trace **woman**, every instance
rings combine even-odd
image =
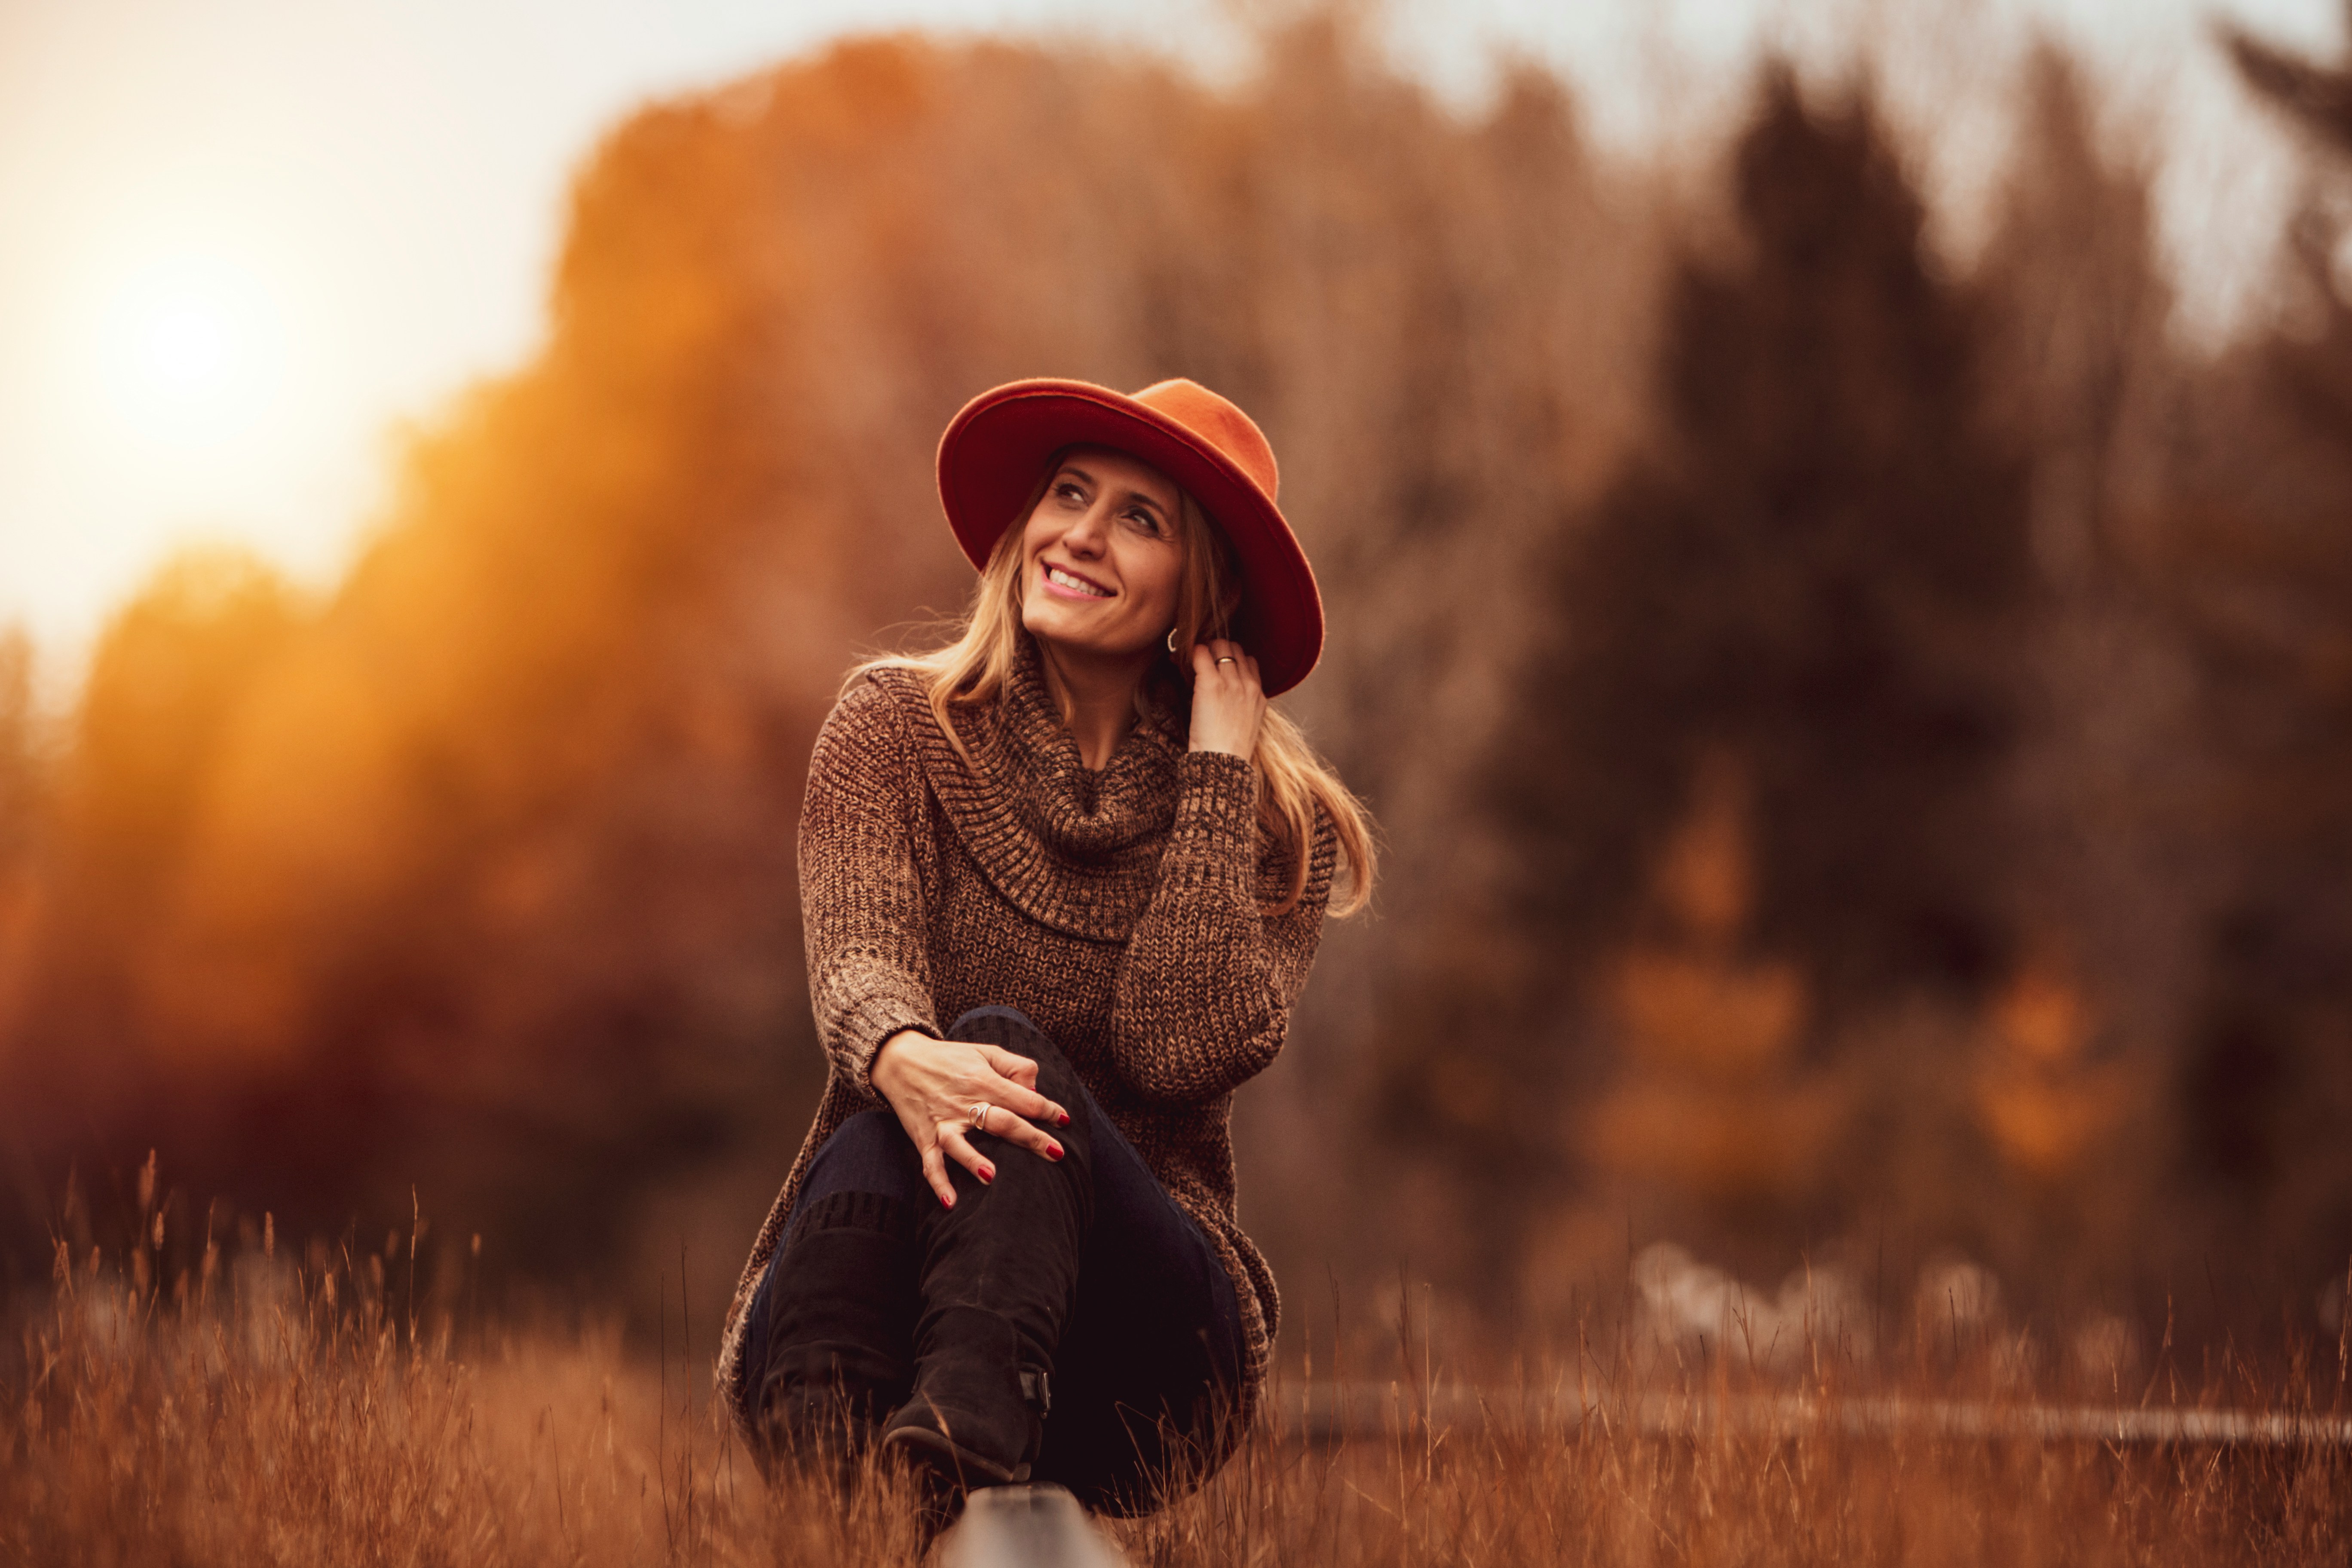
[[[917,1466],[940,1496],[1022,1479],[1063,1483],[1094,1508],[1135,1512],[1220,1464],[1263,1384],[1278,1303],[1267,1266],[1238,1226],[1228,1122],[1232,1093],[1276,1054],[1344,861],[1346,912],[1369,893],[1373,858],[1362,809],[1266,700],[1303,679],[1319,655],[1323,616],[1310,568],[1276,505],[1276,467],[1263,434],[1234,404],[1181,379],[1128,396],[1081,382],[1034,380],[997,387],[963,408],[944,435],[937,461],[946,515],[981,577],[973,610],[958,640],[924,658],[877,660],[856,672],[817,740],[800,836],[810,990],[830,1072],[816,1120],[753,1248],[728,1321],[719,1380],[757,1453],[872,1444]]]

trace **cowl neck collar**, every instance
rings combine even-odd
[[[1100,773],[1087,769],[1057,709],[1033,640],[1023,637],[1004,689],[992,702],[951,708],[950,718],[974,764],[968,768],[940,731],[925,698],[923,678],[909,669],[883,669],[874,676],[896,700],[930,789],[967,851],[993,886],[1025,914],[1055,930],[1095,940],[1125,941],[1150,899],[1177,800],[1177,764],[1185,748],[1181,726],[1165,708],[1153,705],[1123,738]]]

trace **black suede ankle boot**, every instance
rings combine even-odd
[[[757,1397],[761,1426],[770,1438],[763,1462],[789,1455],[854,1461],[872,1443],[885,1416],[907,1396],[911,1376],[915,1322],[919,1304],[915,1214],[897,1198],[869,1193],[838,1193],[809,1204],[778,1258],[769,1310],[767,1359]]]
[[[994,1168],[994,1182],[983,1185],[956,1171],[957,1205],[927,1213],[919,1226],[922,1313],[916,1329],[916,1371],[910,1396],[885,1425],[883,1449],[918,1464],[936,1490],[953,1496],[979,1487],[1024,1480],[1038,1451],[1050,1397],[1052,1363],[1075,1294],[1081,1252],[1093,1215],[1092,1138],[1087,1098],[1059,1052],[1031,1030],[997,1042],[1039,1060],[1039,1091],[1070,1111],[1072,1123],[1047,1130],[1064,1148],[1065,1158],[1054,1162],[992,1136],[972,1139]]]
[[[934,1479],[954,1491],[1025,1480],[1041,1445],[1043,1420],[1049,1407],[1050,1370],[1010,1320],[994,1312],[953,1306],[940,1312],[930,1325],[929,1352],[920,1358],[914,1394],[887,1426],[886,1448],[923,1465]]]

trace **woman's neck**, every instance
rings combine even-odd
[[[1084,766],[1092,772],[1103,769],[1137,719],[1137,695],[1154,657],[1150,653],[1124,658],[1106,658],[1061,647],[1040,637],[1036,642],[1045,679],[1056,708],[1075,739]]]

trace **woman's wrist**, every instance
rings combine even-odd
[[[886,1037],[876,1052],[867,1073],[868,1082],[887,1100],[891,1098],[888,1086],[908,1061],[908,1052],[902,1048],[893,1050],[908,1040],[929,1042],[933,1037],[918,1028],[902,1028]]]

